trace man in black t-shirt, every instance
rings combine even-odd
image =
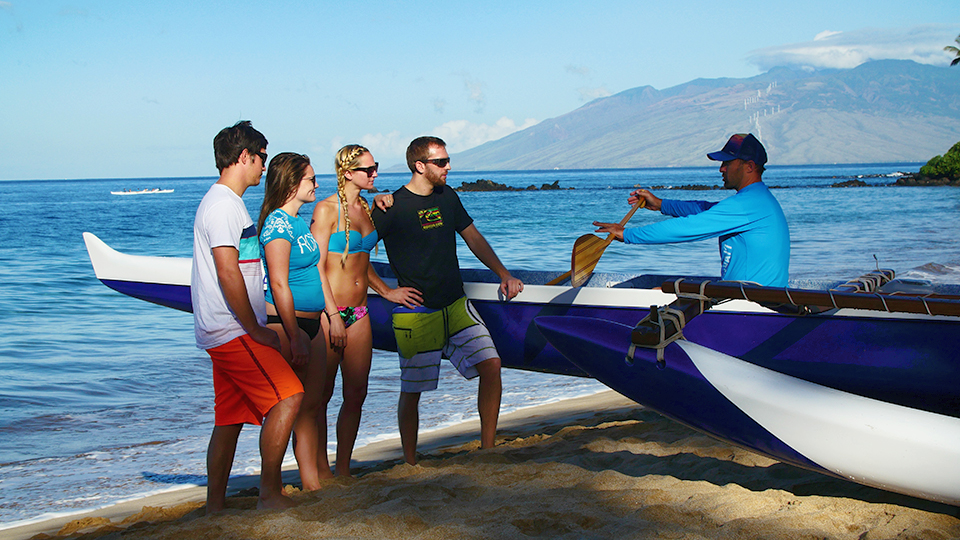
[[[494,446],[501,395],[500,358],[484,324],[465,296],[456,251],[456,234],[460,235],[476,257],[501,278],[500,291],[509,300],[523,290],[522,282],[512,276],[474,225],[454,190],[446,186],[446,176],[450,169],[450,160],[443,141],[435,137],[420,137],[409,144],[406,157],[412,176],[411,181],[393,194],[393,206],[386,211],[374,209],[373,218],[379,236],[384,242],[391,268],[398,279],[398,289],[392,291],[378,278],[371,274],[370,286],[380,294],[402,304],[393,311],[393,323],[401,365],[401,391],[398,407],[398,420],[405,461],[415,465],[418,425],[418,409],[420,394],[437,388],[441,355],[447,357],[465,378],[480,377],[478,403],[481,425],[481,449]]]

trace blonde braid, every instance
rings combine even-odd
[[[374,226],[374,231],[376,228],[375,224],[373,221],[372,214],[372,210],[365,199],[361,196],[359,199],[361,206],[364,210],[368,216],[372,225]],[[378,248],[379,242],[374,248],[375,254],[378,254]]]
[[[350,221],[348,205],[347,203],[345,189],[345,182],[338,182],[338,186],[337,189],[339,197],[339,203],[341,207],[341,212],[344,216],[345,228],[345,246],[344,251],[342,254],[340,263],[343,268],[349,252]]]
[[[349,252],[350,220],[345,188],[346,183],[345,172],[351,168],[355,163],[356,159],[365,152],[370,152],[366,148],[360,145],[349,145],[340,149],[337,156],[337,160],[335,164],[337,175],[337,188],[340,204],[345,222],[345,246],[344,251],[341,257],[341,266],[344,266]]]

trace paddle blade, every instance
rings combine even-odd
[[[571,262],[571,286],[576,287],[582,286],[589,278],[596,266],[603,252],[610,242],[610,238],[604,240],[592,234],[587,234],[578,238],[574,245]]]
[[[616,236],[611,232],[605,240],[591,234],[586,234],[576,240],[571,259],[571,286],[580,287],[588,280],[605,249]],[[621,227],[627,223],[636,210],[645,206],[645,199],[639,199],[619,224]]]

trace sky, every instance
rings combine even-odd
[[[644,85],[665,89],[697,78],[752,77],[779,65],[846,69],[874,59],[905,59],[945,67],[953,57],[942,49],[960,35],[960,7],[956,0],[744,1],[733,3],[691,0],[680,3],[641,0],[420,2],[416,1],[235,1],[0,0],[0,180],[216,176],[211,142],[219,129],[247,119],[269,139],[268,154],[291,151],[309,154],[319,175],[331,173],[335,150],[350,142],[366,145],[385,169],[403,164],[403,152],[411,139],[428,133],[445,139],[451,155],[576,109],[590,101]]]

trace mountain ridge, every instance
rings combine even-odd
[[[661,91],[645,85],[592,101],[573,111],[454,155],[457,170],[538,170],[709,166],[705,153],[717,150],[733,132],[751,132],[762,139],[773,165],[888,162],[923,162],[947,150],[960,139],[960,70],[923,65],[899,59],[867,62],[853,69],[811,71],[780,67],[750,78],[697,79]]]

